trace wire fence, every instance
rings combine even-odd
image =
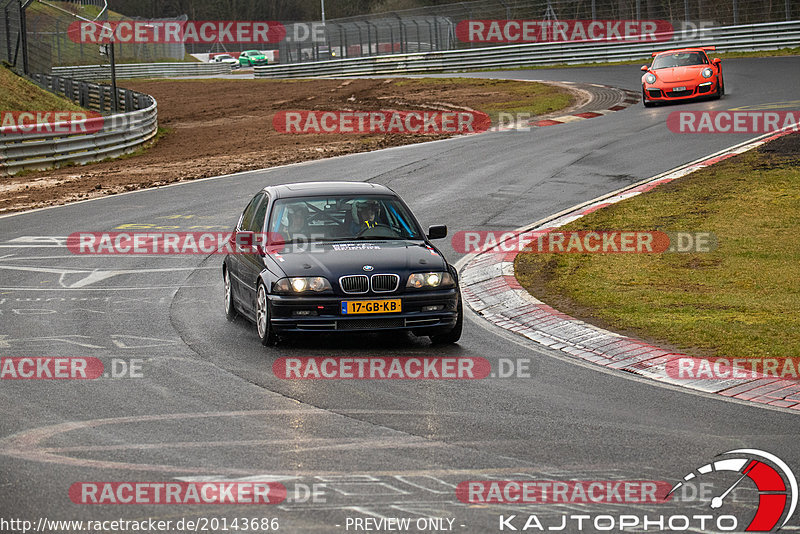
[[[789,21],[800,18],[800,2],[796,0],[476,0],[362,16],[326,20],[324,27],[324,38],[314,38],[313,34],[302,40],[295,38],[279,44],[279,62],[286,63],[391,54],[436,51],[506,45],[509,41],[477,42],[464,38],[458,27],[471,21],[534,21],[551,24],[562,21],[664,21],[677,32],[706,27]],[[294,37],[293,26],[287,26],[287,36]]]
[[[0,0],[5,3],[0,10],[0,60],[5,61],[17,72],[26,74],[49,73],[54,66],[62,66],[109,63],[104,48],[96,43],[82,42],[74,31],[74,23],[83,20],[102,22],[120,20],[124,18],[106,10],[104,0],[83,0],[79,2],[50,1]],[[115,42],[115,62],[122,63],[139,63],[173,61],[183,61],[187,52],[184,43],[163,43],[141,42],[127,43]],[[184,15],[176,18],[157,20],[173,22],[184,22],[189,18]],[[125,16],[124,20],[142,20]]]
[[[21,5],[18,0],[0,0],[0,60],[5,62],[14,67],[17,72],[23,72],[25,60],[23,56],[26,52],[23,46],[23,37],[24,33],[22,30],[23,19]]]
[[[800,0],[473,0],[362,16],[315,21],[284,22],[286,36],[280,43],[162,43],[144,42],[115,44],[115,56],[118,63],[146,63],[184,60],[186,53],[203,54],[223,51],[233,53],[254,49],[274,52],[269,56],[279,63],[292,63],[404,53],[431,52],[508,45],[510,40],[497,39],[486,41],[465,38],[460,28],[472,21],[528,21],[545,24],[569,24],[579,21],[662,21],[677,33],[695,28],[789,21],[800,19]],[[104,10],[105,0],[0,0],[0,60],[7,62],[20,72],[51,72],[51,67],[108,63],[99,46],[70,38],[68,28],[80,17],[100,21],[120,19],[121,15]],[[159,20],[184,22],[189,19],[185,16]],[[549,39],[537,36],[537,42]],[[143,19],[124,18],[133,21]]]

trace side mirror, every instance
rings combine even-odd
[[[716,58],[712,59],[712,64],[717,65],[719,65],[721,63],[721,59],[719,58]]]
[[[448,231],[446,225],[433,225],[429,227],[428,232],[427,238],[431,240],[446,238]]]
[[[257,238],[256,233],[251,231],[238,231],[233,236],[235,251],[240,254],[245,254],[262,253],[261,245]]]
[[[647,65],[642,65],[642,67],[640,69],[641,71],[646,72],[649,70],[649,66]]]
[[[266,242],[263,250],[268,254],[273,253],[279,253],[283,251],[287,241],[286,236],[280,233],[274,232],[269,232],[261,237],[266,237]]]

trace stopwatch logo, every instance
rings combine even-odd
[[[712,498],[708,506],[716,511],[724,505],[725,498],[747,478],[755,484],[758,494],[758,507],[755,515],[745,531],[750,532],[774,532],[785,526],[796,510],[798,498],[798,483],[793,473],[786,463],[771,453],[754,449],[737,449],[718,455],[726,457],[700,467],[688,474],[669,491],[668,497],[687,482],[709,477],[718,472],[732,472],[740,474],[737,480],[722,493]],[[782,518],[783,522],[778,525]]]

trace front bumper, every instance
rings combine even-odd
[[[435,333],[452,328],[456,321],[459,292],[457,288],[444,290],[426,291],[398,294],[381,294],[370,297],[318,296],[300,297],[276,295],[269,295],[271,327],[277,332],[325,332],[392,331],[405,330]],[[400,297],[402,301],[402,312],[396,313],[345,315],[340,313],[342,300],[374,300]],[[429,306],[441,306],[440,310],[422,310]],[[317,315],[298,315],[298,313],[314,313]]]
[[[680,87],[685,87],[685,90],[676,91],[672,90],[679,85],[667,86],[644,86],[645,99],[650,102],[660,102],[691,100],[692,99],[715,95],[719,90],[718,81],[714,79],[710,79],[695,85],[686,84]]]

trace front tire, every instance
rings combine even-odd
[[[642,91],[642,102],[644,106],[644,107],[649,108],[654,106],[654,104],[646,99],[646,97],[644,89]]]
[[[235,308],[233,301],[231,281],[229,271],[225,267],[223,276],[224,278],[224,299],[225,313],[227,320],[232,322],[236,320],[238,313]]]
[[[277,341],[277,337],[270,324],[269,303],[265,287],[263,282],[259,282],[257,294],[256,313],[256,323],[258,336],[263,346],[271,346],[275,345]]]
[[[456,323],[452,329],[446,333],[433,335],[429,338],[433,344],[452,344],[458,342],[462,334],[463,326],[463,308],[460,296],[459,297],[457,308],[457,318]]]

